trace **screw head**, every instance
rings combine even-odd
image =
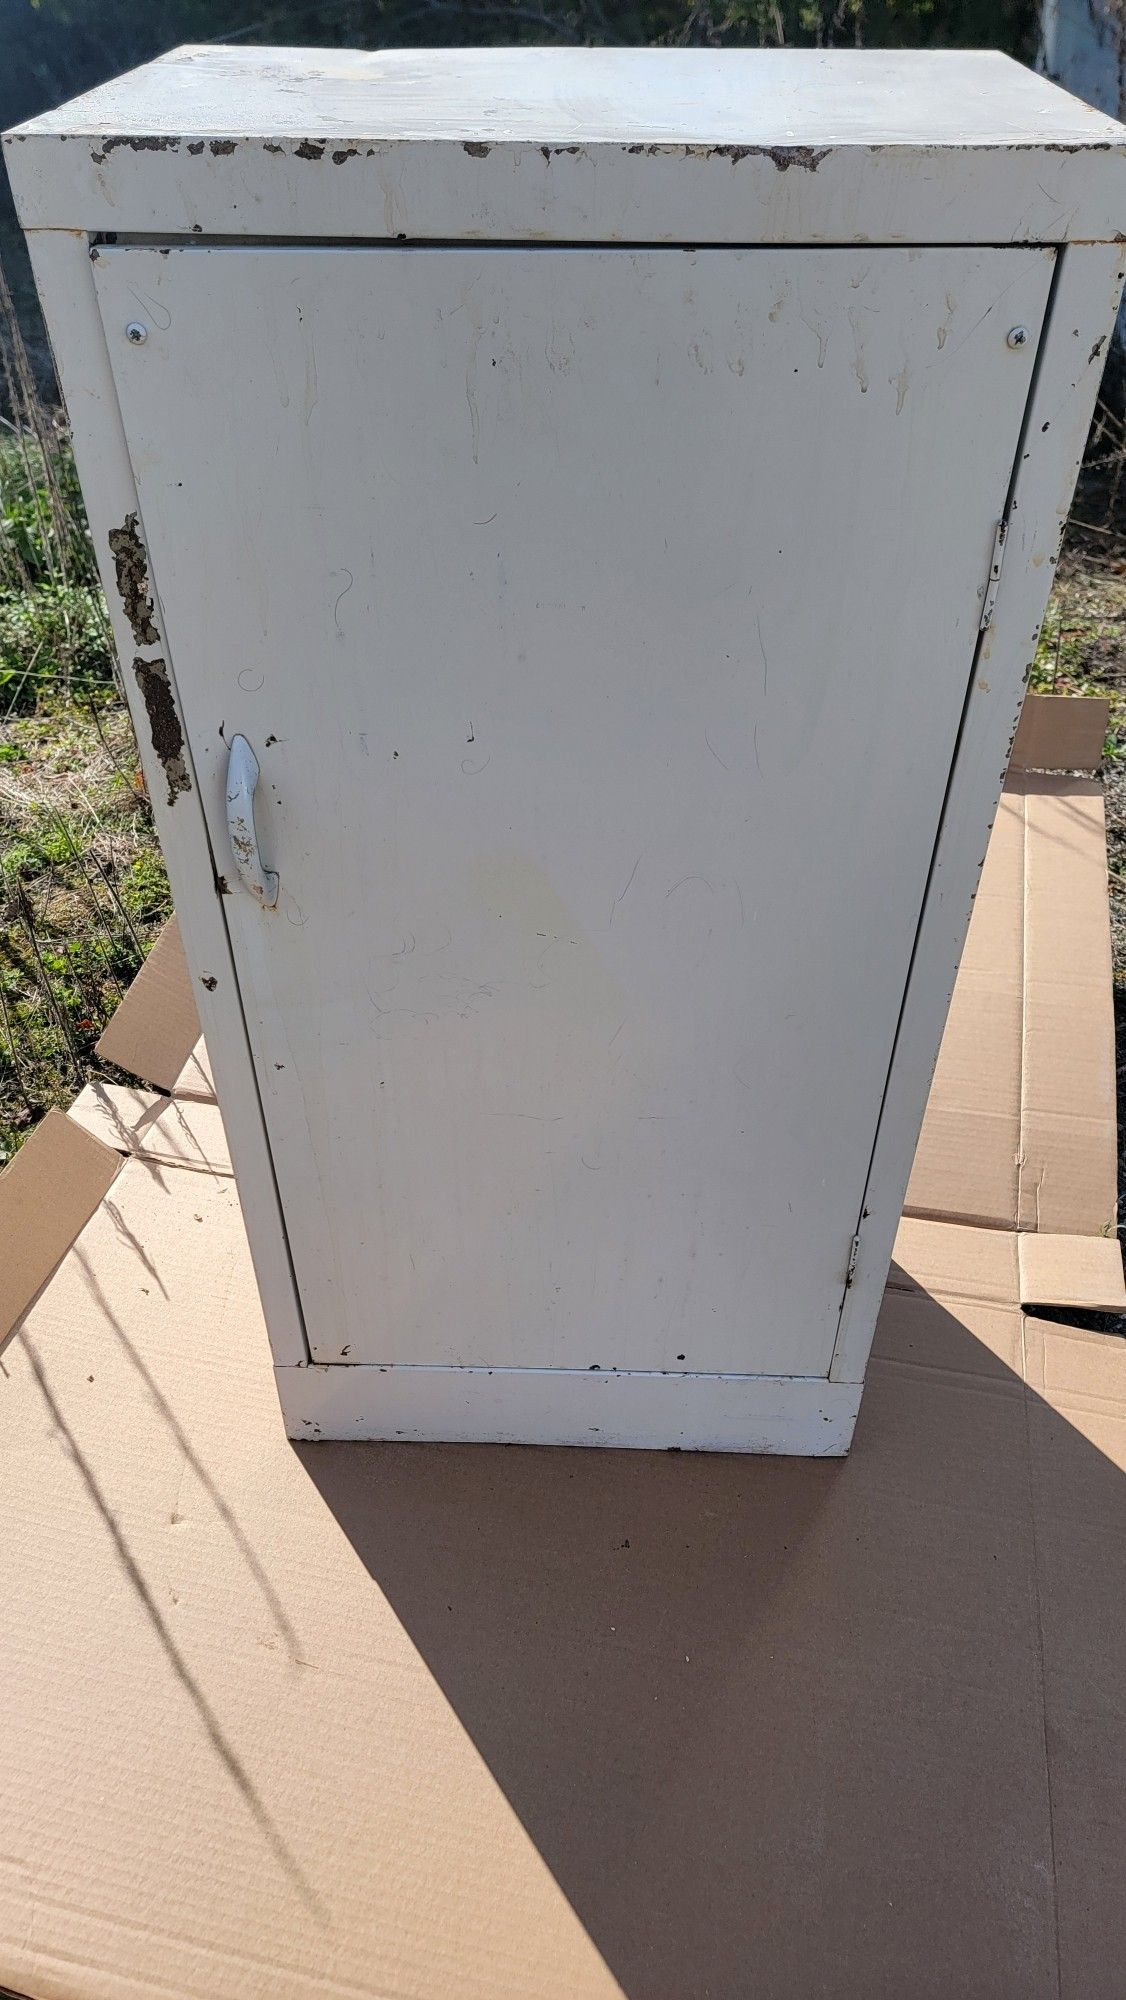
[[[130,321],[125,328],[125,335],[129,342],[136,345],[143,344],[148,338],[148,328],[142,323],[138,321]]]
[[[1012,349],[1019,349],[1028,343],[1030,336],[1027,328],[1018,325],[1011,328],[1007,335],[1007,345]]]

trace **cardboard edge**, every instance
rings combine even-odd
[[[0,1239],[5,1253],[0,1268],[0,1353],[20,1326],[26,1314],[104,1198],[123,1163],[123,1156],[55,1107],[47,1114],[0,1175]]]
[[[164,927],[95,1046],[99,1057],[171,1095],[200,1038],[200,1025],[177,920],[174,914]]]

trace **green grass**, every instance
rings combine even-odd
[[[11,716],[0,726],[0,1128],[0,1160],[6,1159],[50,1105],[69,1103],[86,1078],[111,1074],[95,1055],[94,1045],[171,910],[170,896],[135,755],[130,720],[121,702],[103,695],[96,705],[42,695],[34,713]]]
[[[113,688],[112,645],[103,597],[94,567],[67,435],[58,418],[43,418],[41,436],[27,430],[0,432],[0,715],[33,712],[44,688],[54,695],[95,695]]]
[[[117,685],[109,628],[64,419],[41,405],[0,272],[0,378],[11,417],[0,418],[0,1164],[52,1104],[67,1104],[90,1075],[113,1075],[96,1057],[94,1045],[172,908],[128,716]]]

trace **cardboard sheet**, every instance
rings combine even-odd
[[[0,1875],[0,1981],[39,2000],[166,1993],[249,2000],[356,1994],[492,2000],[743,2000],[744,1994],[1109,1996],[1126,1952],[1126,1805],[1118,1695],[1126,1624],[1126,1352],[1118,1342],[1024,1322],[1015,1301],[1015,1236],[923,1222],[904,1224],[852,1457],[843,1464],[518,1449],[290,1445],[282,1436],[232,1182],[130,1159],[10,1351],[0,1380],[5,1819]]]
[[[1098,1236],[1114,1235],[1117,1178],[1113,1009],[1102,790],[1094,779],[1032,774],[1008,780],[992,834],[907,1195],[906,1213],[991,1227]]]

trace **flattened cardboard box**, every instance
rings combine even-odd
[[[1121,1692],[1126,1629],[1126,1345],[1021,1311],[1057,1275],[1104,1304],[1124,1303],[1106,1173],[1113,1128],[1106,907],[1098,800],[1084,781],[1021,782],[998,822],[957,1001],[986,1021],[976,1095],[958,1081],[952,1118],[940,1066],[913,1190],[950,1186],[964,1222],[909,1214],[902,1226],[851,1458],[842,1462],[512,1448],[289,1444],[283,1434],[236,1198],[202,1056],[171,1099],[146,1090],[84,1092],[77,1143],[105,1150],[113,1180],[0,1363],[2,1793],[0,1983],[29,1996],[467,1996],[467,2000],[689,2000],[750,1995],[1113,1995],[1126,1961],[1126,1785]],[[1060,920],[1098,969],[1065,1027],[1084,1052],[1053,1071],[1054,974],[1027,944]],[[959,1146],[976,1169],[980,1134],[990,1167],[957,1190],[942,1155]],[[1015,1174],[994,1129],[1003,1118],[1018,1142]],[[946,1074],[964,1080],[968,1036]],[[1019,1204],[1038,1173],[1042,1206]]]

